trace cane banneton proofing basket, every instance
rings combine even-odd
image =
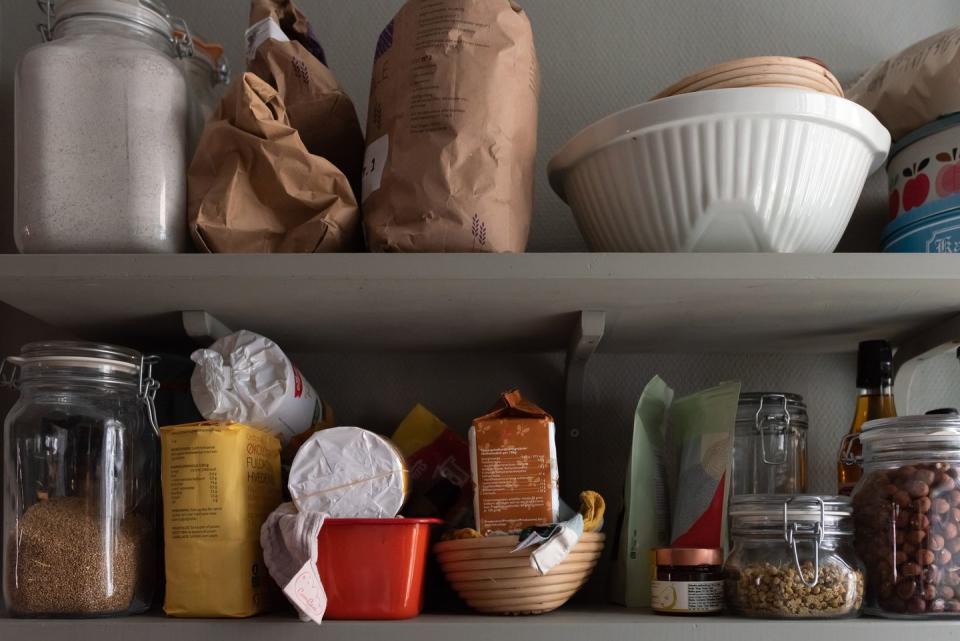
[[[570,205],[589,247],[595,251],[690,252],[771,252],[830,253],[836,248],[854,210],[868,175],[882,165],[890,146],[890,134],[871,113],[855,103],[826,93],[782,88],[743,88],[713,90],[679,95],[649,102],[607,117],[577,134],[552,160],[548,169],[552,187]]]
[[[713,89],[753,87],[789,87],[810,91],[815,91],[843,97],[843,91],[840,83],[823,62],[814,59],[778,56],[761,56],[728,61],[702,70],[683,79],[657,94],[654,99]]]
[[[518,542],[517,536],[500,536],[440,542],[434,549],[447,580],[463,600],[473,609],[481,613],[511,615],[540,614],[552,611],[566,603],[589,578],[604,548],[605,535],[601,533],[585,533],[568,557],[543,577],[530,567],[531,548],[512,553]]]

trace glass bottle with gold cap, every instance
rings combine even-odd
[[[857,438],[866,422],[877,419],[893,417],[897,415],[893,393],[892,370],[892,350],[890,344],[883,340],[864,341],[859,345],[857,381],[858,393],[855,412],[850,430],[842,443],[837,465],[838,475],[838,494],[849,496],[862,474],[860,463],[844,461],[844,455],[848,449],[854,456],[851,461],[859,458],[862,446]]]

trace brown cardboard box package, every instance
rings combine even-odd
[[[484,536],[497,532],[515,532],[527,527],[557,522],[559,507],[558,468],[555,441],[555,426],[552,416],[536,405],[523,399],[517,389],[504,394],[491,412],[474,420],[469,433],[471,468],[474,486],[474,506],[477,530]]]

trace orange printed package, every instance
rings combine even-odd
[[[517,389],[504,394],[491,412],[474,420],[469,433],[470,458],[474,490],[474,506],[477,530],[484,536],[500,532],[516,532],[527,527],[553,523],[558,520],[559,502],[558,472],[554,419],[537,405],[523,399]]]

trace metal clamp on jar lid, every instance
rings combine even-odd
[[[224,52],[223,46],[217,43],[203,41],[197,37],[191,37],[194,45],[194,54],[191,60],[195,63],[204,67],[209,73],[213,84],[228,84],[230,77],[230,68],[229,61]]]
[[[45,16],[45,24],[38,25],[38,29],[44,42],[50,41],[57,27],[66,20],[78,17],[102,17],[125,20],[161,35],[171,43],[180,58],[193,56],[193,46],[189,28],[183,19],[172,16],[162,0],[64,0],[60,9],[56,9],[54,0],[37,0],[38,5]]]
[[[803,494],[806,490],[806,438],[808,423],[806,407],[801,396],[793,394],[772,392],[742,394],[739,400],[736,421],[733,469],[733,495],[750,494]]]
[[[782,536],[786,546],[791,550],[798,576],[807,588],[817,587],[820,574],[820,551],[824,541],[833,537],[853,536],[852,506],[849,498],[837,496],[746,495],[733,497],[730,510],[732,536]],[[800,548],[802,542],[810,542],[812,549],[811,558],[814,568],[812,580],[808,580],[803,573]]]
[[[788,453],[781,435],[790,431],[792,422],[798,419],[802,423],[801,427],[807,428],[806,409],[801,396],[793,394],[763,392],[742,394],[739,401],[738,422],[742,419],[743,409],[751,413],[755,432],[760,438],[761,460],[766,465],[781,465],[787,462]],[[770,440],[770,436],[779,437]],[[769,439],[772,444],[766,444]]]
[[[136,390],[137,397],[145,404],[152,429],[159,435],[154,399],[160,384],[152,377],[153,366],[160,361],[158,356],[145,356],[135,350],[110,345],[67,341],[32,342],[22,347],[20,356],[8,356],[0,366],[0,386],[15,388],[38,381],[59,382],[64,384],[79,383],[92,383]]]

